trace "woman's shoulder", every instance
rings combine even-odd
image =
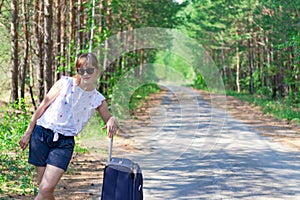
[[[60,76],[62,77],[58,80],[62,82],[62,84],[67,85],[74,85],[75,83],[75,78],[67,76]]]
[[[75,79],[75,78],[67,76],[63,76],[65,75],[61,76],[61,78],[60,79],[64,81],[74,81]]]
[[[100,106],[104,100],[105,100],[107,99],[103,96],[105,95],[102,95],[99,91],[95,90],[94,100],[97,106],[96,107]]]
[[[55,88],[59,90],[61,90],[63,88],[69,88],[70,86],[73,87],[75,80],[74,78],[66,76],[62,76],[59,80],[54,83],[53,88]]]
[[[95,96],[98,98],[105,99],[104,95],[97,90],[95,88]]]

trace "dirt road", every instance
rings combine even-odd
[[[197,91],[182,87],[169,87],[167,91],[151,96],[141,109],[136,112],[136,119],[121,123],[122,132],[115,139],[113,156],[130,158],[139,163],[143,169],[144,179],[144,192],[146,200],[166,199],[300,199],[300,154],[297,150],[299,146],[298,126],[292,126],[268,116],[263,115],[259,110],[246,103],[241,102],[227,96],[227,107],[222,97],[217,101],[213,102],[214,106],[210,104],[211,96],[206,93]],[[57,199],[99,199],[101,193],[102,171],[105,163],[107,146],[106,140],[101,144],[93,145],[87,140],[86,146],[102,146],[102,149],[93,148],[91,154],[79,155],[75,156],[72,162],[72,171],[63,178],[57,189]],[[24,196],[19,199],[32,199]]]
[[[117,156],[126,156],[140,163],[144,170],[145,182],[145,199],[269,199],[300,199],[300,153],[293,148],[274,141],[272,137],[265,137],[254,127],[231,117],[225,110],[212,107],[192,90],[187,88],[169,87],[169,92],[164,95],[161,102],[148,110],[145,115],[140,116],[140,121],[134,121],[124,126],[132,146],[135,150],[132,154],[119,152]],[[298,135],[294,132],[281,130],[281,134],[293,135],[296,139]],[[268,134],[275,134],[273,130]]]

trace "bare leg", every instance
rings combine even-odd
[[[39,186],[40,184],[42,179],[45,171],[46,167],[36,167],[37,175],[37,182]]]
[[[45,169],[41,180],[39,186],[39,191],[37,196],[36,196],[35,200],[54,200],[54,190],[57,184],[61,178],[64,172],[64,170],[48,164]],[[41,169],[40,169],[41,171],[43,170]]]
[[[36,168],[37,174],[37,184],[39,187],[40,184],[45,171],[46,167],[41,167],[37,166]],[[35,195],[37,195],[37,193],[38,189],[37,191],[35,187],[34,194]]]

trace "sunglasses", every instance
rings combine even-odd
[[[85,72],[90,75],[94,73],[95,68],[89,68],[85,69],[81,68],[78,68],[77,71],[78,74],[83,75],[85,74]]]

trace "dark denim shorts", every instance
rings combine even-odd
[[[36,125],[32,134],[30,141],[29,155],[28,162],[36,166],[40,166],[44,167],[48,164],[55,166],[62,169],[66,171],[71,160],[74,148],[75,142],[73,136],[64,136],[59,133],[59,138],[57,141],[53,141],[54,133],[52,130],[44,128],[44,127]]]

